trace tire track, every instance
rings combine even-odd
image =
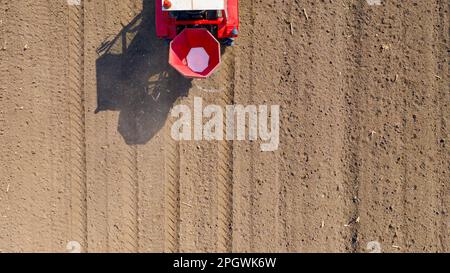
[[[68,45],[69,49],[68,70],[68,80],[69,94],[68,99],[69,103],[68,108],[70,132],[69,140],[70,146],[68,166],[70,180],[70,190],[71,194],[70,201],[71,240],[75,240],[79,242],[84,250],[88,252],[87,225],[88,221],[87,217],[87,178],[85,113],[84,72],[84,5],[83,0],[79,6],[69,5],[68,20]]]
[[[49,91],[49,99],[51,112],[49,114],[49,132],[53,137],[48,139],[47,143],[49,152],[51,156],[50,166],[52,169],[51,178],[52,182],[51,215],[53,231],[52,244],[52,252],[62,252],[66,250],[67,240],[71,237],[70,230],[70,182],[67,164],[70,160],[69,155],[70,142],[67,139],[69,129],[68,124],[68,114],[59,112],[55,109],[67,109],[67,92],[68,52],[68,48],[66,43],[53,43],[51,42],[62,37],[67,41],[68,35],[68,8],[64,5],[59,5],[50,1],[44,1],[41,8],[45,7],[46,11],[42,10],[42,16],[46,16],[45,23],[47,23],[48,29],[44,35],[51,44],[45,52],[45,60],[48,61],[48,85],[45,89]]]
[[[50,50],[40,51],[38,56],[40,68],[39,75],[42,80],[42,86],[44,90],[54,90],[55,85],[49,71],[51,66],[50,61],[50,57],[48,53]],[[47,2],[41,1],[36,1],[33,11],[35,12],[37,24],[43,27],[42,31],[42,35],[46,35],[47,40],[50,35],[50,9]],[[51,188],[53,194],[47,197],[48,207],[50,217],[51,225],[50,227],[49,247],[51,251],[55,251],[55,222],[59,220],[55,216],[55,209],[51,207],[55,200],[55,195],[53,191],[55,187],[53,174],[49,168],[48,178]],[[45,153],[49,152],[51,148],[49,144],[44,142],[50,140],[41,135],[38,139],[37,143],[48,149]],[[51,156],[48,161],[49,165],[55,166],[54,156]],[[52,128],[47,123],[45,130],[51,133]],[[51,124],[49,113],[44,113],[47,115],[44,118]],[[41,96],[37,96],[37,102]],[[41,153],[45,152],[43,148]]]
[[[120,231],[120,236],[123,242],[122,247],[129,252],[139,252],[139,201],[138,152],[138,145],[127,145],[124,152],[125,160],[124,170],[126,174],[124,176],[125,180],[122,187],[120,187],[122,204],[123,206],[121,214],[122,214],[122,228]],[[122,25],[127,25],[129,21],[131,21],[135,11],[134,0],[121,1],[120,7]],[[122,46],[123,51],[122,54],[126,55],[127,53],[129,40],[127,38]],[[134,118],[132,131],[136,133],[137,131],[138,121],[136,116]],[[124,63],[121,65],[124,66],[128,64]],[[125,67],[122,71],[126,71]],[[126,89],[123,93],[127,93]]]
[[[233,221],[237,227],[233,227],[236,240],[234,250],[239,251],[277,251],[279,247],[279,197],[279,152],[264,153],[260,150],[261,138],[255,141],[236,142],[234,155],[236,163],[234,173],[236,186],[234,192],[236,208],[235,212],[236,216]],[[239,70],[246,72],[239,74],[235,97],[239,104],[258,106],[259,105],[278,104],[277,94],[281,76],[279,68],[283,59],[283,51],[278,49],[282,44],[282,30],[285,25],[281,15],[284,8],[284,2],[280,1],[271,4],[271,8],[267,9],[267,4],[257,1],[247,1],[241,7],[241,18],[246,18],[243,22],[238,45],[242,45],[240,55]],[[275,26],[273,30],[259,27],[268,24]],[[246,230],[239,227],[241,220]],[[269,223],[265,219],[273,219]]]
[[[253,76],[255,68],[255,32],[254,30],[256,18],[255,4],[255,0],[250,0],[250,10],[248,11],[250,15],[250,30],[251,28],[249,50],[250,54],[249,75],[250,80],[249,85],[249,94],[250,102],[253,102],[253,98],[255,93],[255,77]],[[256,191],[254,178],[255,180],[255,144],[251,145],[250,164],[250,195],[251,193],[250,200],[250,251],[254,250],[255,242],[255,195]]]
[[[232,252],[232,241],[233,197],[233,141],[229,140],[225,140],[218,143],[218,170],[217,193],[218,198],[217,223],[218,228],[217,233],[218,238],[217,243],[217,252],[227,253]],[[223,79],[226,84],[225,90],[221,92],[220,103],[223,107],[234,104],[234,93],[236,74],[235,65],[236,59],[235,52],[231,51],[224,59],[222,66],[227,71],[219,78]],[[226,128],[226,119],[224,119],[224,128]]]
[[[120,231],[121,242],[124,244],[119,247],[129,252],[139,252],[139,227],[138,223],[139,213],[139,195],[138,172],[137,158],[138,156],[138,150],[137,146],[129,146],[125,152],[125,157],[124,162],[126,166],[124,166],[126,174],[124,176],[124,182],[120,188],[121,194],[122,209],[121,213],[122,217],[122,223]]]
[[[170,131],[171,125],[167,127],[165,146],[165,162],[164,166],[165,176],[165,218],[165,233],[164,252],[169,253],[175,253],[180,251],[180,241],[179,237],[180,225],[180,143],[172,139]]]
[[[289,219],[287,219],[289,211],[288,198],[288,194],[289,182],[281,175],[279,190],[279,197],[278,209],[280,217],[281,227],[279,232],[280,238],[279,245],[289,246],[289,241],[291,236],[288,224]],[[293,9],[296,8],[294,4],[296,1],[292,0],[285,6],[283,11],[286,16],[287,20],[290,24],[292,34],[294,30],[293,27],[292,22],[295,17],[293,14]],[[294,75],[290,75],[293,70],[292,66],[285,54],[283,61],[283,74],[286,75],[286,82],[292,82]],[[290,47],[289,42],[287,38],[287,34],[283,31],[283,43],[284,49],[287,53]],[[288,173],[289,169],[284,165],[286,164],[281,164],[280,168],[283,173]],[[281,159],[286,161],[286,155],[283,155]],[[281,87],[286,89],[286,85],[284,82]],[[290,247],[285,250],[292,251]]]
[[[363,40],[359,37],[363,37],[363,26],[365,11],[363,7],[364,3],[360,1],[350,7],[347,25],[351,27],[351,39],[349,39],[349,48],[354,49],[349,55],[351,64],[346,72],[347,75],[354,75],[349,82],[349,91],[346,98],[347,106],[347,113],[345,141],[347,149],[344,155],[346,164],[345,169],[346,180],[345,184],[346,188],[346,195],[352,197],[353,202],[348,206],[347,211],[349,212],[348,216],[351,242],[348,250],[354,253],[358,251],[359,221],[359,203],[360,179],[359,175],[360,171],[360,156],[358,139],[353,136],[357,132],[360,123],[359,110],[360,105],[364,105],[359,102],[360,96],[357,87],[359,82],[365,82],[361,73],[362,55]]]
[[[232,251],[237,252],[252,251],[255,246],[256,224],[255,207],[255,185],[254,181],[255,175],[255,143],[247,143],[235,142],[234,149],[233,167],[246,165],[245,171],[240,168],[237,169],[233,168],[233,177],[235,177],[233,190],[234,204],[239,210],[234,211],[232,222],[233,238]],[[254,0],[248,1],[239,1],[240,17],[247,19],[240,22],[240,35],[237,41],[235,70],[240,74],[236,79],[234,90],[234,99],[236,103],[252,104],[254,99],[255,87],[255,77],[253,77],[255,69],[255,23],[256,19],[255,2]]]

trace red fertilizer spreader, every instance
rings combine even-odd
[[[226,46],[232,46],[239,32],[239,23],[238,0],[157,0],[156,9],[156,30],[157,36],[170,41],[169,62],[176,70],[186,77],[191,78],[207,78],[220,66],[221,60],[221,45]]]

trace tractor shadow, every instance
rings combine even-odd
[[[128,145],[138,145],[145,144],[155,136],[164,125],[171,109],[176,100],[180,97],[186,96],[192,85],[191,80],[185,78],[168,65],[168,44],[164,41],[157,38],[155,33],[154,6],[154,1],[144,0],[142,13],[137,16],[114,37],[102,43],[97,50],[99,56],[96,62],[97,90],[97,106],[96,113],[103,111],[119,111],[118,130]]]

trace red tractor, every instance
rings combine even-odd
[[[234,39],[238,36],[239,26],[238,0],[156,0],[156,33],[159,38],[170,40],[169,63],[182,74],[186,77],[191,78],[205,78],[211,75],[217,68],[220,64],[220,45],[229,46],[234,45]]]

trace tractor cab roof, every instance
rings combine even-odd
[[[162,6],[163,10],[168,11],[182,11],[203,10],[225,10],[225,0],[159,0],[163,2]]]

